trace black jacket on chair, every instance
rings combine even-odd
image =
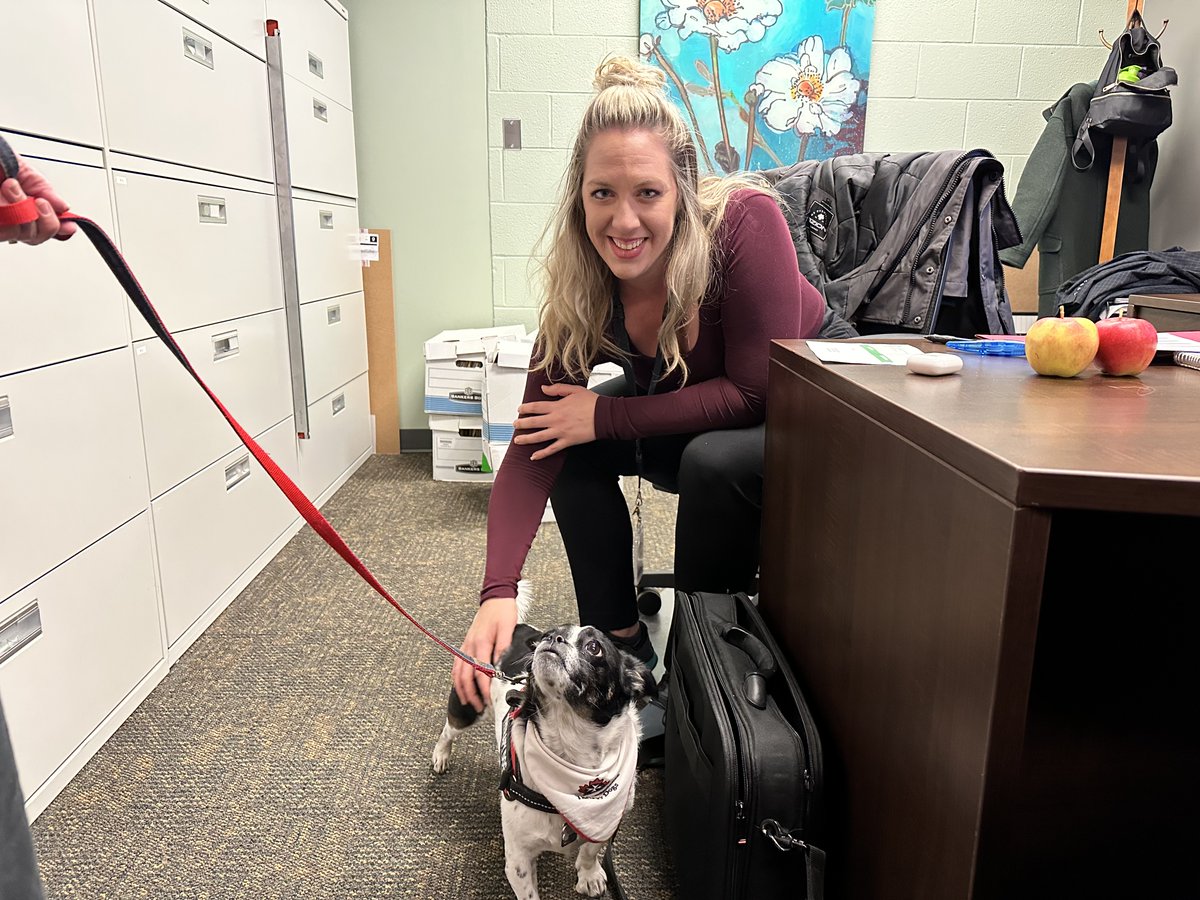
[[[825,338],[898,331],[971,335],[977,332],[1011,333],[1013,328],[998,251],[1021,240],[1016,221],[1003,193],[1001,163],[985,150],[949,150],[906,153],[864,153],[802,163],[761,173],[781,192],[801,273],[824,294],[828,311],[820,334]]]

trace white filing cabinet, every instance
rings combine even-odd
[[[96,26],[105,111],[111,149],[126,153],[264,181],[273,182],[270,124],[265,63],[157,0],[124,0],[95,4]]]
[[[230,0],[60,0],[15,4],[4,22],[14,34],[53,34],[55,80],[36,84],[28,76],[44,64],[44,42],[17,40],[0,55],[0,78],[23,89],[0,93],[0,130],[76,211],[93,219],[116,240],[145,291],[196,370],[264,449],[317,502],[328,496],[371,451],[361,270],[357,255],[356,182],[345,10],[326,0]],[[35,248],[0,244],[0,511],[0,684],[30,815],[36,817],[165,674],[166,670],[301,525],[298,515],[207,398],[143,321],[84,236]],[[265,21],[269,14],[281,19],[294,194],[277,196],[267,75]],[[295,214],[296,285],[286,283],[279,207]],[[312,440],[297,440],[297,412],[310,416]]]
[[[0,439],[0,505],[6,534],[0,542],[0,597],[6,597],[145,509],[145,462],[131,355],[127,347],[0,378],[0,408],[6,413],[8,425]]]
[[[114,189],[124,254],[168,329],[177,331],[284,307],[275,198],[268,185],[162,165],[149,175],[118,168],[114,172]],[[152,336],[148,324],[133,310],[133,332],[135,339]],[[118,165],[138,165],[138,161],[122,157]]]
[[[370,429],[368,376],[364,373],[345,385],[311,403],[307,409],[314,438],[299,443],[300,485],[308,497],[318,497],[350,466],[370,450],[372,437]]]
[[[365,330],[365,305],[363,292],[303,304],[301,310],[301,320],[305,351],[305,378],[309,396],[323,397],[367,371],[367,350]]]
[[[283,41],[283,70],[309,87],[347,108],[352,108],[348,35],[348,25],[344,7],[321,0],[268,0],[268,15],[279,22]]]
[[[128,341],[124,294],[85,238],[63,242],[54,241],[38,248],[0,244],[0,267],[4,280],[0,300],[4,323],[0,327],[0,375],[67,360],[125,345]],[[113,226],[108,178],[100,151],[31,138],[25,135],[4,135],[9,144],[52,182],[62,197],[70,197],[73,205],[111,233]]]
[[[0,684],[22,786],[27,797],[35,793],[162,658],[158,601],[155,590],[148,514],[144,512],[71,558],[23,590],[0,603],[0,624],[22,615],[39,619],[40,633],[0,665]]]
[[[245,447],[239,447],[152,502],[169,643],[174,643],[297,516],[293,508]],[[290,417],[257,439],[261,446],[290,477],[296,478],[294,431]]]
[[[356,172],[353,163],[355,156],[352,111],[339,103],[291,76],[284,75],[292,180],[294,187],[347,197],[355,197],[357,193]]]
[[[264,59],[265,0],[167,0],[169,5],[206,28],[261,59]]]
[[[345,199],[306,192],[298,192],[292,204],[295,229],[299,294],[301,303],[362,291],[362,271],[358,243],[359,234],[357,208]]]
[[[158,337],[134,344],[151,495],[156,497],[241,444],[230,425]],[[282,311],[273,311],[177,333],[173,336],[204,382],[220,398],[228,410],[251,435],[257,435],[291,415],[287,335]]]
[[[3,8],[4,48],[0,56],[0,84],[5,85],[3,98],[0,102],[0,129],[12,129],[98,147],[102,144],[100,107],[89,24],[87,0],[56,0],[42,3],[5,3]],[[30,90],[31,74],[46,71],[51,59],[53,76],[49,90]]]

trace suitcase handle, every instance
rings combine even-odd
[[[768,680],[776,674],[778,667],[775,659],[769,648],[763,642],[740,626],[728,624],[721,628],[720,632],[722,639],[749,657],[757,669],[747,674],[743,681],[743,692],[748,703],[761,710],[766,709]]]

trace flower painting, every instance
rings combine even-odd
[[[696,136],[702,165],[716,173],[787,166],[804,159],[820,159],[862,151],[875,0],[641,0],[640,54],[666,71],[671,94],[684,112]]]

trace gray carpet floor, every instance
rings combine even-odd
[[[434,777],[430,754],[444,719],[451,659],[373,592],[306,526],[206,632],[33,825],[48,898],[87,898],[503,898],[512,896],[504,876],[495,754],[491,728],[480,726],[460,739],[450,772]],[[433,483],[427,454],[371,458],[323,508],[327,517],[402,604],[436,633],[457,644],[473,616],[483,567],[488,486]],[[662,770],[640,772],[635,809],[620,831],[614,859],[630,900],[673,898],[675,877],[661,827]],[[526,567],[536,598],[531,621],[548,626],[576,619],[568,568],[556,526],[542,526]],[[668,565],[674,524],[674,497],[647,492],[647,567]],[[538,870],[544,899],[574,897],[574,869],[564,858],[546,854]]]

